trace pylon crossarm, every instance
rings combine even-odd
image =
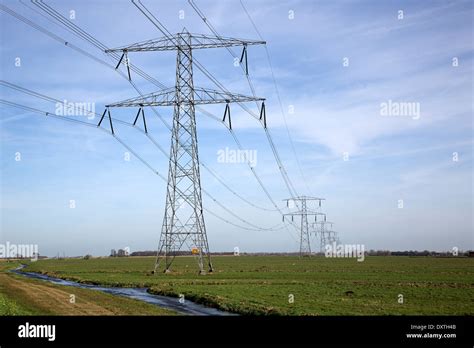
[[[321,215],[325,216],[327,214],[318,212],[312,212],[308,210],[308,211],[305,212],[301,211],[290,213],[283,214],[286,215],[290,216],[293,215],[300,215],[304,213],[307,215]]]
[[[165,51],[176,50],[179,46],[178,44],[184,36],[189,38],[187,46],[192,49],[218,48],[222,47],[243,46],[266,44],[265,41],[222,37],[200,34],[195,34],[184,32],[171,36],[148,40],[121,47],[105,50],[106,53],[118,52],[122,52],[126,51],[130,52],[151,51]]]
[[[202,104],[236,103],[256,101],[264,101],[264,98],[255,97],[203,88],[196,87],[194,90],[193,99],[177,100],[176,96],[177,96],[175,88],[169,88],[158,92],[150,93],[150,94],[106,105],[106,107],[133,107],[156,106],[171,106],[191,103],[195,105]]]
[[[282,200],[285,201],[300,201],[304,200],[308,201],[311,200],[315,200],[322,201],[326,199],[324,198],[315,197],[305,196],[296,196],[298,197],[293,197]]]

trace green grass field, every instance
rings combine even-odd
[[[202,276],[197,275],[194,257],[177,257],[175,261],[172,274],[150,274],[154,264],[154,257],[104,258],[93,259],[43,260],[29,264],[28,270],[40,272],[67,279],[111,286],[129,286],[150,287],[153,293],[175,296],[182,294],[188,299],[233,312],[244,314],[317,315],[474,315],[474,259],[464,258],[396,257],[366,257],[365,262],[358,262],[354,259],[332,259],[320,257],[306,258],[279,256],[222,256],[213,258],[215,273]],[[399,295],[403,295],[403,303],[399,303]]]

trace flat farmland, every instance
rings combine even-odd
[[[163,295],[174,296],[184,295],[186,299],[224,310],[242,314],[273,315],[457,315],[474,314],[474,258],[397,257],[381,256],[366,257],[362,263],[354,259],[340,259],[319,257],[303,258],[284,256],[242,256],[214,256],[213,261],[215,272],[207,275],[198,275],[196,262],[193,257],[176,257],[171,274],[150,274],[154,264],[154,257],[141,257],[45,260],[30,263],[26,270],[37,272],[69,280],[115,287],[148,287],[150,292]]]

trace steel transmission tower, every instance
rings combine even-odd
[[[293,208],[295,205],[299,210],[294,212],[288,213],[283,215],[283,222],[291,216],[291,222],[294,222],[294,216],[300,217],[300,223],[299,227],[300,231],[300,256],[311,256],[310,229],[310,223],[309,219],[313,218],[315,223],[317,220],[317,215],[323,215],[325,220],[325,214],[320,211],[321,206],[321,202],[325,198],[320,198],[303,196],[296,197],[285,199],[289,208]],[[312,211],[308,205],[313,201],[318,202],[317,206]]]
[[[223,121],[228,122],[228,127],[232,129],[229,104],[256,101],[262,101],[261,114],[264,114],[264,98],[251,97],[212,89],[195,87],[193,77],[193,50],[198,49],[239,46],[243,46],[242,59],[247,67],[247,45],[265,44],[265,41],[256,41],[192,34],[185,29],[180,33],[109,50],[105,52],[121,52],[122,56],[117,66],[125,64],[130,75],[128,59],[128,52],[165,51],[175,50],[177,54],[176,59],[176,87],[107,105],[107,110],[112,107],[139,107],[134,126],[141,115],[147,133],[144,107],[173,106],[174,110],[165,210],[155,266],[156,274],[164,260],[164,271],[168,273],[175,257],[185,244],[197,256],[200,274],[213,271],[203,213],[195,111],[195,105],[226,103]]]
[[[333,222],[326,221],[326,217],[325,215],[323,221],[317,221],[313,223],[313,227],[316,235],[319,234],[320,240],[320,252],[323,253],[325,252],[325,247],[327,244],[331,244],[335,242],[337,244],[339,243],[339,239],[336,231],[333,230]]]

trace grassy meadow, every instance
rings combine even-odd
[[[151,257],[141,257],[44,260],[30,263],[26,270],[39,272],[66,279],[109,286],[148,287],[152,293],[174,296],[184,295],[187,299],[225,310],[242,314],[274,315],[474,315],[474,258],[396,257],[380,256],[366,257],[365,261],[359,262],[355,259],[339,259],[319,257],[303,258],[284,256],[242,256],[217,256],[212,259],[215,270],[212,274],[198,275],[196,260],[192,257],[176,257],[171,274],[151,274],[155,259]]]

